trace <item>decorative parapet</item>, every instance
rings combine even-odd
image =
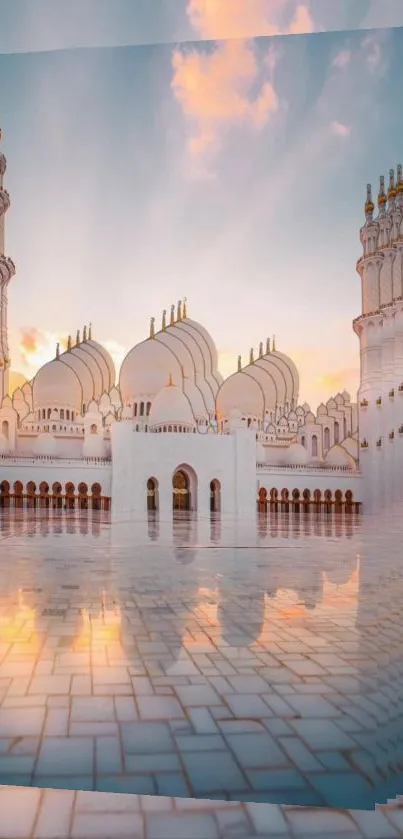
[[[14,455],[0,454],[0,463],[12,466],[36,466],[40,465],[55,466],[65,466],[91,468],[102,468],[111,466],[111,458],[70,458],[42,455],[30,457]]]
[[[339,466],[319,465],[311,466],[307,464],[300,465],[300,464],[275,465],[257,462],[256,465],[258,471],[263,471],[273,473],[277,473],[282,472],[286,473],[295,471],[300,472],[318,474],[327,474],[342,473],[356,476],[359,472],[353,470],[347,466]]]

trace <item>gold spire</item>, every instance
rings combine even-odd
[[[86,342],[87,340],[87,329],[86,324],[83,329],[83,342]]]
[[[397,184],[396,186],[397,192],[400,196],[403,192],[403,183],[402,168],[402,164],[398,164],[397,167]]]
[[[388,199],[389,203],[393,203],[396,196],[397,192],[395,185],[394,176],[394,170],[390,168],[389,173],[389,180]]]
[[[162,315],[162,331],[165,332],[166,330],[166,311],[164,308]]]
[[[175,308],[174,304],[171,305],[170,320],[170,325],[174,325],[175,319],[174,321],[175,315]]]
[[[167,387],[171,387],[175,385],[174,384],[172,378],[172,374],[170,371],[169,375],[169,379],[168,382]]]
[[[181,321],[182,319],[182,305],[181,301],[178,301],[177,308],[177,321]]]
[[[268,336],[266,343],[266,354],[270,354],[270,339]]]
[[[67,351],[71,352],[71,335],[68,336],[67,347]]]
[[[92,330],[92,324],[90,323],[89,325],[88,340],[91,340]]]
[[[76,339],[76,345],[78,346],[80,343],[80,332],[81,331],[77,330]]]
[[[60,353],[60,346],[59,341],[56,346],[56,359],[59,359]]]
[[[378,195],[378,206],[380,211],[383,211],[387,202],[387,197],[385,192],[384,175],[380,176],[380,187]]]
[[[238,355],[238,371],[239,373],[242,369],[242,360],[241,355]]]
[[[259,358],[262,358],[263,356],[263,342],[260,342],[259,347]]]
[[[272,349],[274,353],[276,350],[276,339],[274,334],[272,342]]]
[[[155,336],[155,325],[154,327],[155,322],[155,318],[153,316],[150,320],[150,332],[149,336],[152,340]]]
[[[187,317],[187,299],[188,298],[184,297],[183,302],[183,319],[186,319]]]
[[[371,218],[374,211],[374,204],[372,198],[372,189],[371,184],[367,184],[367,196],[365,206],[365,215]]]
[[[250,353],[249,364],[253,364],[254,362],[254,352],[252,347],[250,350]]]

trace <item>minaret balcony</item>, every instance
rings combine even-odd
[[[15,274],[15,265],[11,259],[3,255],[0,255],[0,280],[4,281],[4,282],[8,283]]]
[[[382,398],[380,397],[376,399],[376,404],[378,407],[382,405]]]
[[[394,430],[392,430],[389,434],[389,438],[392,442],[394,439]]]
[[[389,392],[389,398],[392,399],[394,398],[395,393],[394,389],[391,389]]]
[[[369,403],[367,399],[364,399],[360,401],[360,407],[364,408],[368,407]]]
[[[364,438],[360,445],[361,449],[367,449],[369,446],[368,441]]]
[[[0,188],[0,217],[6,213],[10,206],[10,197],[8,191],[3,188]]]

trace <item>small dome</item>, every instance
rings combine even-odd
[[[231,415],[231,411],[235,408],[241,412],[241,416],[246,417],[257,417],[262,421],[265,410],[265,400],[264,393],[260,385],[254,378],[243,372],[237,372],[224,381],[217,394],[216,405],[217,415],[222,419],[228,419]]]
[[[299,443],[292,443],[288,448],[285,453],[284,459],[287,464],[292,465],[303,465],[308,462],[309,456],[307,449]]]
[[[77,412],[81,413],[82,401],[82,389],[80,381],[76,373],[59,359],[55,359],[40,368],[33,381],[33,404],[35,409],[47,406],[65,406],[74,407]]]
[[[190,427],[194,427],[194,418],[191,406],[187,398],[181,389],[170,382],[169,384],[158,393],[152,403],[149,418],[149,427],[152,428],[163,425],[167,425],[178,424]]]
[[[316,419],[313,413],[314,412],[309,411],[306,415],[305,420],[305,424],[313,423],[314,424],[316,423]]]
[[[339,445],[334,445],[328,452],[325,458],[325,463],[329,465],[334,466],[352,467],[352,463],[353,459],[349,454],[343,447]]]
[[[55,456],[57,453],[58,445],[57,441],[53,435],[48,432],[44,432],[36,438],[34,442],[33,447],[34,454],[38,455],[49,456]]]
[[[89,434],[85,439],[83,443],[82,450],[82,454],[84,458],[91,457],[104,458],[106,453],[106,449],[104,440],[102,435],[98,434]]]
[[[10,442],[4,434],[0,433],[0,454],[8,454],[10,451]]]

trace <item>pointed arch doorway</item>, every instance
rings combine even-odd
[[[191,511],[191,499],[190,482],[189,477],[185,471],[181,469],[179,469],[174,473],[172,482],[173,488],[173,512],[182,511]]]

